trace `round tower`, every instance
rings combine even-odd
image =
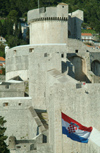
[[[51,7],[35,9],[28,12],[28,21],[30,32],[30,44],[42,44],[59,43],[66,43],[68,38],[68,5],[64,3],[61,3],[56,6],[58,7]]]

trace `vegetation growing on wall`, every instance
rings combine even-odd
[[[6,128],[4,126],[5,122],[6,122],[3,117],[0,116],[0,153],[9,153],[9,149],[8,151],[7,146],[5,142],[5,141],[7,138],[8,137],[4,135],[4,134],[6,130]]]

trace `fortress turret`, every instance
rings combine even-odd
[[[68,5],[64,3],[61,3],[56,6],[58,7],[51,7],[35,9],[28,12],[28,22],[30,30],[30,44],[41,44],[58,43],[66,43],[68,38]]]

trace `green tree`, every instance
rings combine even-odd
[[[0,69],[2,70],[2,75],[5,75],[5,68]]]
[[[0,20],[0,35],[2,35],[2,31],[3,25],[2,27],[2,22]]]
[[[18,21],[18,12],[15,10],[11,10],[9,14],[8,13],[8,18],[9,18],[14,22]]]
[[[23,38],[22,35],[21,23],[19,23],[18,33],[19,31],[18,36],[18,38],[21,39]]]
[[[7,146],[5,142],[5,141],[7,138],[8,137],[4,135],[4,134],[6,130],[6,127],[5,129],[4,124],[6,123],[6,119],[5,121],[4,119],[1,115],[0,118],[0,153],[9,153],[9,149],[8,151]]]
[[[12,20],[8,18],[9,19],[5,19],[2,27],[2,36],[5,37],[7,36],[5,35],[13,35],[13,21]]]
[[[5,47],[1,42],[0,44],[0,55],[1,57],[5,57]]]
[[[13,36],[12,35],[8,36],[7,40],[8,38],[8,42],[7,42],[9,47],[19,46],[17,45],[19,45],[19,41],[17,36]]]

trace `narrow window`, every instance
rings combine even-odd
[[[61,54],[61,57],[64,58],[64,54]]]
[[[16,53],[16,50],[14,50],[14,53]]]
[[[47,53],[44,53],[44,57],[47,57],[48,56]]]
[[[75,50],[75,53],[78,53],[78,50]]]
[[[8,104],[7,102],[5,103],[3,103],[3,105],[4,107],[9,105]]]
[[[20,103],[17,105],[21,106],[21,103]]]
[[[9,85],[8,84],[4,86],[6,87],[4,88],[9,89]]]
[[[21,148],[21,146],[17,146],[17,148]]]
[[[34,52],[34,48],[30,48],[29,50],[30,54],[32,52]]]

